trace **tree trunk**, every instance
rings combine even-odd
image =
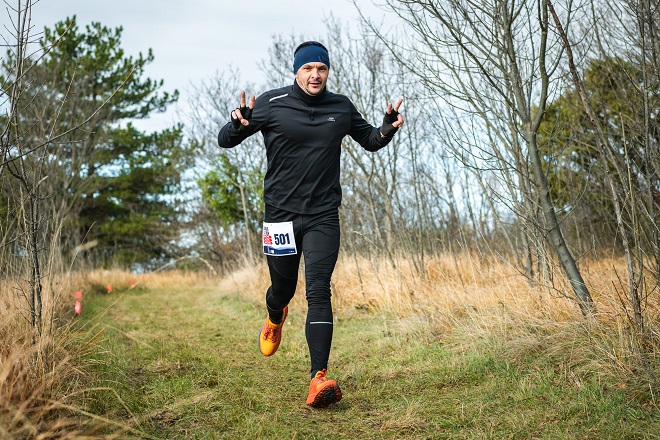
[[[568,278],[583,315],[587,316],[593,312],[593,301],[574,259],[566,243],[557,218],[555,208],[553,204],[544,171],[542,165],[538,149],[536,133],[528,129],[525,135],[527,142],[532,171],[536,182],[537,188],[540,198],[540,202],[545,222],[549,228],[548,235],[550,242],[559,259],[561,265]]]

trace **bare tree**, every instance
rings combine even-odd
[[[2,61],[2,95],[5,100],[6,113],[0,117],[3,125],[0,147],[1,151],[0,164],[0,195],[5,213],[1,227],[2,272],[29,303],[29,321],[40,333],[43,328],[43,278],[60,273],[64,270],[61,248],[62,226],[81,196],[93,173],[84,166],[93,166],[93,144],[87,144],[97,134],[104,115],[117,109],[106,110],[107,103],[111,102],[135,70],[129,66],[129,72],[117,80],[117,87],[95,100],[86,102],[75,93],[76,81],[75,69],[72,69],[70,81],[63,89],[52,86],[53,69],[62,65],[46,65],[53,51],[65,42],[75,23],[62,24],[59,34],[35,39],[31,19],[33,1],[18,1],[12,9],[13,33],[7,55]]]
[[[480,142],[477,150],[465,150],[462,154],[472,156],[474,169],[509,170],[513,172],[501,174],[510,189],[511,200],[516,202],[516,213],[524,219],[523,224],[532,224],[547,237],[568,279],[581,310],[586,315],[592,311],[592,300],[570,249],[565,240],[547,182],[544,162],[539,150],[537,134],[552,86],[553,76],[563,56],[563,47],[548,34],[549,15],[546,4],[503,0],[483,1],[463,0],[438,1],[410,0],[398,2],[387,1],[388,7],[407,24],[409,33],[396,37],[385,35],[374,25],[370,27],[388,44],[401,63],[422,82],[438,104],[445,103],[481,122],[474,139],[491,139],[495,142]],[[540,212],[540,218],[535,218],[536,206]]]
[[[327,39],[332,42],[333,71],[330,84],[331,90],[349,96],[365,118],[374,125],[379,125],[388,102],[400,96],[404,99],[403,110],[408,121],[389,145],[376,154],[366,152],[349,138],[345,138],[343,169],[344,202],[347,219],[346,230],[362,237],[386,257],[392,266],[396,266],[396,254],[401,253],[411,260],[420,275],[424,273],[425,258],[437,252],[439,242],[449,244],[456,238],[451,235],[461,227],[460,210],[454,197],[460,182],[451,178],[455,174],[455,163],[445,151],[446,140],[437,136],[431,123],[432,115],[427,111],[423,89],[408,80],[406,68],[390,55],[385,45],[364,28],[352,36],[340,22],[331,21]],[[443,182],[445,191],[438,191],[438,180]]]
[[[25,143],[22,138],[26,129],[22,123],[21,112],[26,111],[21,98],[31,85],[26,78],[26,73],[30,67],[28,49],[34,44],[31,23],[32,1],[19,1],[13,9],[14,15],[13,19],[14,33],[11,48],[13,54],[12,63],[7,69],[9,75],[4,79],[2,93],[5,100],[7,111],[3,118],[4,125],[1,138],[0,177],[7,176],[17,184],[17,191],[13,192],[5,201],[7,213],[4,225],[2,248],[3,246],[2,271],[6,277],[27,278],[27,291],[23,282],[16,283],[16,287],[26,299],[29,307],[29,322],[40,334],[42,330],[43,288],[42,280],[47,266],[44,260],[46,237],[44,224],[47,220],[43,197],[43,182],[49,177],[44,171],[44,160],[49,144],[49,139],[40,139],[33,143]],[[8,183],[9,179],[3,178],[3,185]],[[19,255],[18,261],[13,255]]]
[[[643,305],[646,298],[643,266],[648,259],[655,261],[655,268],[649,272],[657,274],[659,257],[658,214],[658,205],[653,196],[660,186],[660,175],[658,171],[658,139],[657,122],[653,122],[660,107],[657,95],[659,80],[657,47],[658,43],[657,7],[653,8],[648,1],[630,1],[605,4],[602,15],[598,14],[593,2],[594,27],[598,43],[596,54],[603,58],[612,60],[609,73],[620,85],[614,88],[616,99],[614,106],[603,102],[594,104],[576,65],[574,54],[575,44],[568,39],[567,26],[563,24],[551,0],[544,0],[554,20],[556,32],[560,36],[568,56],[568,64],[574,87],[590,123],[601,160],[609,169],[604,174],[615,214],[617,228],[627,263],[628,293],[629,303],[632,310],[632,321],[639,330],[644,330]],[[620,25],[603,25],[600,19],[609,15],[616,18]],[[621,53],[626,54],[635,66],[623,66],[628,61],[620,57]],[[623,129],[622,133],[611,132],[616,125]],[[625,119],[622,107],[631,106]],[[594,105],[606,107],[597,112]],[[611,122],[616,118],[622,122],[618,124]],[[601,114],[613,115],[604,119]],[[624,49],[620,53],[615,48]],[[615,13],[607,14],[608,10]]]

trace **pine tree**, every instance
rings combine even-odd
[[[5,156],[10,171],[21,159],[26,175],[34,176],[35,190],[45,220],[42,224],[46,247],[61,249],[62,255],[73,255],[80,244],[89,243],[84,259],[93,264],[152,264],[170,257],[174,251],[172,244],[178,237],[176,196],[180,191],[182,174],[191,163],[180,125],[154,133],[143,133],[129,123],[164,110],[178,99],[178,91],[170,94],[161,90],[164,82],[145,77],[145,67],[155,59],[152,51],[134,57],[126,55],[121,46],[122,27],[112,29],[94,22],[80,30],[73,16],[46,29],[39,43],[41,50],[26,58],[20,78],[15,72],[17,54],[10,50],[4,59],[0,76],[3,84],[21,82],[18,110],[10,125]],[[17,218],[12,217],[12,206],[19,205],[16,179],[7,178],[11,173],[3,175],[1,193],[8,215],[2,218],[4,232],[19,227]]]

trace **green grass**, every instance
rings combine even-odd
[[[124,294],[98,295],[87,298],[81,323],[94,331],[105,328],[90,366],[88,389],[79,402],[85,410],[135,429],[125,436],[165,439],[445,439],[610,439],[659,439],[660,423],[657,410],[648,410],[647,400],[603,381],[602,375],[571,376],[558,366],[558,355],[549,356],[542,350],[528,350],[523,357],[509,358],[495,340],[472,345],[473,349],[459,349],[453,334],[441,340],[421,342],[404,322],[384,322],[381,315],[357,311],[349,316],[337,316],[329,375],[341,385],[345,398],[332,408],[317,410],[306,407],[305,400],[309,383],[307,346],[304,337],[304,310],[292,310],[286,323],[283,342],[277,354],[265,359],[257,348],[257,334],[265,314],[264,307],[210,288],[170,288],[133,290]]]

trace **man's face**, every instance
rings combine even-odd
[[[329,68],[324,64],[320,62],[311,62],[300,67],[295,76],[299,86],[309,95],[315,96],[322,92],[326,84],[329,73]]]

